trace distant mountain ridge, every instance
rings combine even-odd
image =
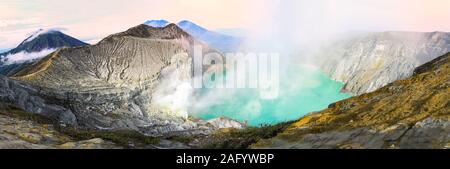
[[[47,49],[66,47],[72,47],[88,45],[88,44],[81,41],[77,39],[67,35],[59,31],[55,30],[45,30],[41,29],[35,33],[31,35],[19,44],[16,48],[12,49],[11,50],[0,55],[11,54],[13,54],[21,52],[27,52],[29,53],[34,52],[38,52]]]
[[[187,20],[184,20],[177,23],[178,26],[185,31],[194,37],[206,43],[210,46],[223,52],[230,52],[238,50],[243,40],[242,38],[223,34],[209,30],[192,22]],[[166,20],[150,20],[143,23],[153,27],[164,27],[170,24],[170,22]]]
[[[67,35],[57,30],[48,30],[40,29],[34,33],[21,42],[17,47],[6,52],[0,54],[0,75],[11,75],[18,71],[24,66],[29,64],[38,58],[42,57],[55,50],[59,48],[66,47],[75,47],[89,45],[77,39]],[[9,61],[17,59],[18,58],[22,61],[19,63],[8,63]]]

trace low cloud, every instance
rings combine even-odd
[[[57,49],[44,49],[44,50],[37,52],[27,53],[29,52],[18,52],[20,53],[6,55],[5,57],[0,60],[5,63],[3,64],[5,65],[18,64],[28,62],[33,60],[40,59],[55,51]]]

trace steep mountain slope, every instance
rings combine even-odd
[[[163,28],[156,28],[145,25],[136,26],[124,32],[112,35],[104,39],[95,45],[60,49],[41,60],[25,68],[13,76],[13,79],[2,78],[3,83],[0,83],[0,100],[13,104],[29,112],[41,114],[56,120],[69,124],[83,127],[101,129],[127,129],[136,130],[149,135],[187,134],[209,132],[214,126],[205,122],[188,120],[186,110],[175,107],[173,102],[162,102],[157,93],[162,93],[166,96],[175,94],[177,98],[188,97],[184,95],[177,95],[180,89],[179,85],[191,80],[192,76],[192,65],[193,47],[199,45],[203,47],[203,52],[209,52],[214,51],[193,38],[174,24],[171,24]],[[168,81],[172,85],[166,87]]]
[[[320,65],[325,72],[330,75],[334,79],[346,83],[345,89],[350,92],[357,94],[368,93],[386,85],[391,82],[409,77],[413,72],[414,68],[450,51],[450,33],[437,32],[429,33],[399,32],[384,32],[382,33],[373,33],[358,35],[355,37],[338,41],[329,46],[322,49],[318,56],[323,61]]]
[[[242,42],[242,39],[208,30],[192,22],[185,20],[184,21],[180,21],[177,25],[182,29],[197,39],[198,39],[204,42],[213,48],[220,50],[222,52],[230,52],[238,50]],[[149,20],[144,23],[144,24],[155,27],[163,27],[168,26],[169,22],[165,20]]]
[[[40,30],[31,35],[17,46],[16,48],[12,49],[7,52],[0,54],[0,74],[5,75],[12,75],[25,66],[45,56],[55,50],[59,48],[66,47],[73,47],[89,45],[81,41],[65,34],[59,31],[53,30],[46,30],[40,29]]]
[[[416,69],[412,77],[394,82],[374,92],[355,97],[332,104],[326,110],[308,115],[293,123],[290,127],[274,138],[261,141],[252,147],[257,148],[371,148],[450,148],[450,52]]]
[[[238,50],[242,42],[242,39],[235,37],[218,33],[216,32],[210,31],[192,22],[188,21],[184,20],[186,21],[182,21],[177,24],[181,28],[193,36],[205,42],[210,45],[210,46],[219,50],[223,52],[230,52]]]
[[[45,49],[59,48],[64,47],[71,47],[82,46],[87,45],[87,44],[79,40],[65,34],[59,31],[53,30],[46,30],[40,29],[40,30],[31,35],[26,39],[22,42],[15,48],[5,53],[9,54],[13,54],[21,52],[28,52],[28,53],[41,51]]]

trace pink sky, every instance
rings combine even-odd
[[[335,32],[353,30],[369,30],[380,31],[389,30],[412,31],[450,31],[450,0],[318,0],[314,1],[308,0],[130,0],[126,1],[120,0],[32,0],[1,0],[0,5],[0,48],[12,47],[25,38],[27,33],[32,32],[40,28],[63,28],[67,33],[80,39],[100,38],[110,34],[122,31],[150,19],[165,19],[174,22],[185,19],[195,22],[210,29],[225,28],[245,28],[255,31],[269,32],[273,30],[283,31],[304,32],[314,31],[317,33],[330,31]]]

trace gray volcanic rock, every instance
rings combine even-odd
[[[323,62],[320,63],[321,68],[334,79],[346,83],[345,90],[357,94],[361,94],[373,91],[394,81],[406,78],[412,75],[415,68],[429,61],[450,51],[450,33],[439,32],[427,33],[399,32],[385,32],[381,33],[372,33],[360,35],[352,38],[339,41],[323,49],[318,56]]]
[[[59,132],[53,124],[45,124],[30,120],[31,119],[25,119],[19,115],[18,110],[11,110],[1,103],[0,104],[0,123],[1,127],[0,134],[0,149],[58,149],[62,148],[69,149],[103,149],[122,148],[122,147],[111,142],[99,138],[95,138],[87,140],[80,140],[73,138],[66,134]]]
[[[234,120],[223,117],[221,117],[213,119],[206,121],[215,127],[216,128],[222,129],[227,128],[232,128],[241,129],[247,127],[247,124]]]
[[[177,86],[190,81],[192,77],[192,66],[193,46],[198,45],[203,46],[203,52],[215,51],[194,39],[175,25],[171,24],[163,28],[155,28],[141,24],[124,32],[112,35],[104,39],[96,45],[61,49],[51,54],[37,63],[31,65],[14,75],[13,80],[4,80],[10,83],[20,83],[27,87],[16,89],[15,85],[10,85],[10,90],[4,91],[0,93],[12,93],[6,100],[32,113],[46,112],[46,108],[55,106],[62,109],[53,114],[58,114],[58,118],[70,116],[67,120],[68,124],[75,123],[80,126],[89,128],[119,130],[124,129],[136,130],[146,134],[155,136],[177,134],[206,134],[213,129],[212,125],[190,121],[186,111],[173,108],[171,102],[162,102],[157,94],[160,88],[164,89],[164,96],[176,94],[178,90]],[[34,105],[20,104],[21,100],[17,95],[28,100],[37,100]],[[169,81],[172,86],[164,86],[164,81]]]
[[[42,115],[50,118],[57,122],[61,122],[66,124],[75,125],[77,124],[76,119],[74,115],[71,110],[55,104],[50,103],[41,97],[41,88],[37,87],[21,82],[9,79],[9,78],[0,75],[0,99],[3,103],[7,103],[15,105],[27,111]]]
[[[446,120],[428,118],[424,120],[416,123],[415,125],[411,126],[401,123],[390,126],[383,130],[376,130],[369,128],[360,128],[344,131],[336,131],[305,135],[303,138],[295,142],[286,142],[282,140],[273,140],[273,144],[270,148],[281,149],[333,149],[337,148],[342,149],[378,149],[382,148],[397,149],[435,149],[446,148],[446,147],[450,141],[450,122]]]

